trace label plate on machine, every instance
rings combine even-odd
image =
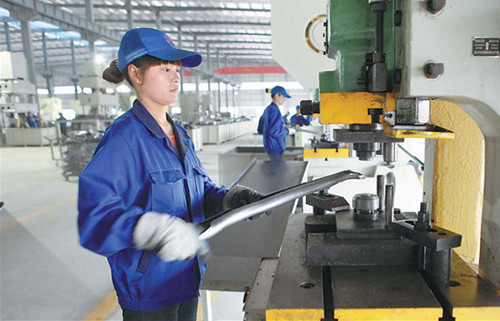
[[[500,38],[473,38],[472,49],[472,53],[474,56],[495,57],[500,57]]]

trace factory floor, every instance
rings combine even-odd
[[[0,201],[5,203],[0,213],[0,320],[121,320],[121,313],[116,300],[106,259],[83,248],[78,243],[76,206],[78,182],[77,178],[73,177],[66,181],[62,175],[61,162],[52,160],[50,147],[1,147],[0,152],[1,165],[0,180]],[[243,293],[235,292],[211,292],[212,320],[243,320]],[[256,136],[247,135],[220,145],[205,145],[198,154],[207,171],[214,181],[218,182],[218,155],[239,145],[253,145],[262,143]],[[197,320],[202,320],[201,311]]]

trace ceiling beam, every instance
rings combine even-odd
[[[269,13],[272,11],[270,9],[262,8],[240,8],[226,7],[204,6],[158,6],[136,5],[132,5],[133,10],[171,11],[231,11],[254,12],[260,12]],[[93,8],[112,9],[124,9],[123,5],[94,4]],[[84,4],[55,4],[56,7],[75,8],[84,8]]]
[[[121,35],[116,32],[105,27],[94,23],[86,19],[63,10],[61,10],[52,5],[33,0],[11,1],[13,0],[0,0],[0,5],[12,12],[18,10],[22,10],[31,12],[43,21],[53,24],[64,30],[74,30],[91,35],[96,35],[101,39],[105,40],[112,43],[120,43]]]
[[[185,26],[204,25],[244,25],[267,26],[271,26],[270,22],[240,21],[221,21],[209,20],[205,21],[201,20],[188,20],[184,21],[178,20],[169,19],[165,20],[161,20],[161,24],[172,24],[176,26],[181,25]],[[98,23],[127,23],[127,19],[93,19]],[[134,23],[144,24],[147,23],[157,23],[149,19],[133,19]]]

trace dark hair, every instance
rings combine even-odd
[[[117,84],[122,82],[125,78],[121,71],[118,68],[118,61],[119,60],[115,59],[110,62],[109,67],[107,67],[104,71],[102,75],[103,79],[104,79],[112,83],[116,83]]]
[[[113,59],[115,60],[111,61],[109,67],[104,70],[103,75],[103,79],[116,84],[121,83],[125,78],[131,86],[133,86],[128,73],[128,68],[126,68],[122,71],[119,70],[118,65],[118,59]],[[181,66],[181,61],[166,61],[147,55],[134,60],[131,64],[132,64],[139,68],[141,75],[151,66],[161,65],[163,63],[168,63],[175,64]]]

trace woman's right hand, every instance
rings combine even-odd
[[[146,212],[138,221],[133,233],[133,240],[136,248],[142,250],[152,250],[157,249],[157,254],[163,261],[175,261],[188,260],[194,258],[197,254],[204,255],[208,254],[209,250],[205,242],[199,239],[200,230],[194,224],[187,222],[180,218],[166,214],[162,214],[154,212]]]

